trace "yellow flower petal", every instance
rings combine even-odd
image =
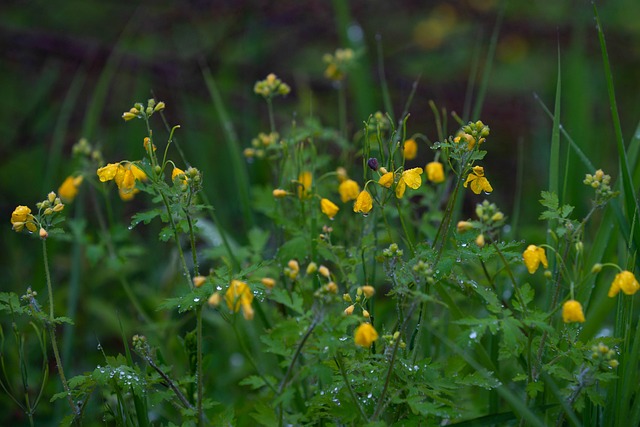
[[[109,181],[115,178],[117,172],[122,166],[118,163],[110,163],[105,166],[98,169],[97,174],[101,182]]]
[[[425,167],[428,180],[435,183],[440,183],[445,180],[444,169],[442,163],[438,162],[430,162]]]
[[[374,341],[378,339],[378,334],[374,327],[369,323],[362,323],[355,331],[354,336],[355,344],[364,347],[369,348]]]
[[[583,312],[581,304],[577,301],[573,300],[569,300],[563,304],[562,315],[564,323],[577,322],[585,322],[585,318]]]
[[[360,212],[366,215],[370,212],[373,206],[373,200],[370,194],[366,190],[362,190],[354,203],[353,212]]]
[[[406,184],[404,180],[401,177],[396,186],[395,193],[396,197],[398,198],[402,198],[405,192],[406,188]]]
[[[130,165],[129,167],[134,176],[136,180],[142,181],[146,181],[147,180],[147,176],[141,168],[140,168],[136,165],[132,163],[128,164]]]
[[[419,168],[414,168],[406,170],[402,173],[402,178],[400,179],[405,182],[407,186],[413,189],[416,189],[420,187],[422,183],[421,176],[419,176],[423,173],[423,169],[418,167]]]
[[[333,219],[338,212],[340,208],[331,201],[328,199],[324,198],[320,200],[321,207],[321,211],[331,219]]]
[[[415,140],[413,139],[409,139],[404,142],[403,153],[404,158],[408,160],[413,160],[417,155],[418,146]]]
[[[392,172],[387,172],[381,176],[378,182],[381,185],[387,188],[390,188],[394,180],[394,173]]]
[[[360,191],[359,184],[355,181],[350,179],[346,179],[339,184],[338,191],[342,202],[344,203],[348,201],[356,199]]]

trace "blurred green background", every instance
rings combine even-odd
[[[595,165],[616,178],[617,160],[602,64],[590,1],[500,1],[494,0],[439,1],[321,0],[299,1],[97,1],[93,0],[41,1],[4,0],[0,6],[0,214],[6,220],[0,230],[3,247],[0,263],[3,273],[2,290],[22,294],[29,284],[45,295],[39,242],[11,232],[10,215],[17,204],[33,206],[74,171],[70,149],[82,136],[101,148],[106,162],[142,158],[143,123],[123,123],[121,113],[153,96],[167,104],[165,113],[170,123],[183,126],[176,134],[187,156],[205,175],[204,189],[232,238],[243,244],[252,221],[240,213],[239,194],[248,189],[230,166],[257,133],[269,130],[265,104],[253,91],[253,84],[273,71],[293,88],[290,96],[276,101],[276,121],[283,130],[293,121],[314,114],[325,126],[338,126],[336,90],[323,75],[322,55],[347,46],[362,53],[358,68],[348,77],[349,135],[355,134],[369,114],[383,109],[381,62],[396,118],[401,113],[415,81],[419,84],[409,112],[408,133],[425,133],[433,142],[438,138],[428,100],[467,119],[481,119],[491,127],[484,167],[495,190],[491,197],[507,215],[518,219],[516,239],[531,235],[544,240],[544,225],[537,221],[539,192],[547,188],[551,122],[533,94],[552,109],[555,93],[559,50],[562,69],[562,124]],[[83,258],[88,242],[76,247],[69,242],[54,242],[52,261],[61,312],[67,313],[66,293],[72,280],[81,283],[73,349],[95,349],[96,337],[111,337],[103,346],[120,351],[116,310],[126,300],[111,289],[108,272],[98,275],[90,266],[81,266],[79,276],[69,275],[77,249]],[[625,139],[629,140],[637,126],[640,85],[640,1],[610,0],[599,5],[613,70]],[[570,152],[566,169],[569,200],[583,214],[589,204],[581,182],[587,170]],[[130,271],[143,283],[163,282],[169,273],[152,267],[166,246],[145,249]],[[231,144],[204,77],[209,71],[215,82],[240,145]],[[260,163],[240,165],[252,183],[268,183],[267,167]],[[129,204],[113,202],[123,224],[145,203],[142,194]],[[66,211],[72,218],[80,208],[91,219],[94,207],[85,197]],[[431,151],[422,145],[416,167],[432,159]],[[136,233],[153,237],[157,230],[139,227]],[[147,286],[137,289],[143,299],[155,292]],[[70,366],[71,375],[93,368],[88,366]],[[453,119],[449,118],[448,134],[456,130]],[[563,138],[561,151],[566,155],[567,142]]]

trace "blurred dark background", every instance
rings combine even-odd
[[[481,0],[441,1],[322,0],[248,1],[188,1],[4,0],[0,5],[0,201],[3,289],[22,293],[29,284],[44,292],[40,242],[11,232],[10,214],[17,205],[34,206],[78,166],[71,162],[71,147],[83,136],[101,149],[106,162],[142,158],[143,123],[124,123],[120,115],[136,102],[144,102],[153,95],[167,104],[165,114],[170,123],[182,125],[177,134],[187,157],[204,173],[206,192],[234,240],[245,243],[248,226],[238,212],[239,184],[230,166],[238,148],[226,142],[224,129],[202,73],[211,72],[242,148],[269,127],[265,102],[253,93],[253,84],[273,71],[293,88],[290,95],[275,102],[278,128],[287,129],[293,118],[317,116],[324,126],[338,126],[336,90],[323,75],[322,55],[349,46],[362,54],[348,81],[349,132],[352,136],[371,113],[384,109],[380,61],[383,65],[395,115],[399,116],[416,81],[419,85],[409,111],[408,134],[423,133],[435,142],[437,135],[429,101],[468,120],[481,119],[491,127],[484,167],[495,190],[491,197],[519,227],[515,239],[532,236],[544,241],[544,225],[538,221],[540,192],[548,187],[548,164],[552,122],[533,95],[553,110],[559,55],[562,72],[562,125],[596,166],[617,177],[617,158],[602,63],[591,1],[515,1]],[[625,140],[629,141],[637,126],[640,85],[640,3],[636,0],[613,0],[597,2],[608,45]],[[83,269],[77,340],[84,339],[83,348],[95,349],[95,338],[107,327],[113,339],[101,345],[114,351],[119,346],[118,321],[110,307],[117,307],[118,300],[104,300],[110,281],[89,268]],[[581,180],[588,171],[562,139],[562,179],[567,176],[567,201],[584,214],[589,202]],[[77,258],[69,253],[70,243],[60,242],[52,252],[61,304],[71,278],[66,273]],[[132,211],[145,206],[143,196],[130,205],[118,203],[114,208],[126,225]],[[253,184],[265,181],[265,167],[242,163]],[[415,166],[424,166],[434,155],[422,145]],[[140,274],[142,282],[151,283],[149,275],[161,282],[164,271]],[[149,251],[147,261],[133,269],[141,273],[157,260]],[[478,115],[472,115],[482,87],[487,87]],[[154,290],[146,286],[135,291],[153,297]],[[91,217],[93,206],[85,197],[84,211]],[[456,131],[455,121],[449,117],[448,135]],[[74,205],[67,210],[70,217],[76,214]],[[480,201],[470,196],[468,207]],[[92,325],[82,325],[82,319],[91,319]],[[92,366],[73,369],[72,375]]]

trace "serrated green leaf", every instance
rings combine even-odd
[[[268,385],[262,377],[256,375],[252,375],[245,378],[239,382],[239,385],[245,385],[251,387],[252,390],[257,390]],[[277,380],[273,377],[270,376],[265,378],[272,384],[276,384]]]
[[[200,288],[195,288],[186,294],[182,296],[174,298],[169,298],[167,299],[159,305],[159,309],[165,309],[172,310],[177,308],[179,313],[190,311],[201,305],[206,301],[211,292],[210,286],[204,286]]]
[[[282,304],[287,307],[296,312],[302,314],[304,313],[303,302],[303,298],[296,291],[288,292],[287,290],[280,288],[274,288],[268,298],[273,301]]]
[[[133,215],[131,223],[131,227],[135,227],[142,222],[145,224],[149,224],[152,220],[163,213],[163,210],[159,209],[160,208],[156,208],[144,212],[140,212]]]
[[[541,205],[547,208],[552,211],[557,211],[559,206],[559,200],[557,194],[550,192],[546,191],[542,191],[541,194],[542,199],[539,201]]]
[[[529,382],[526,386],[525,390],[527,394],[531,399],[535,399],[538,394],[544,391],[544,383],[540,381],[536,382]]]

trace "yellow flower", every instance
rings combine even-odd
[[[307,197],[311,189],[312,183],[312,173],[308,171],[304,171],[299,174],[298,180],[298,197],[301,198]]]
[[[365,296],[367,298],[371,298],[375,293],[375,289],[374,287],[369,285],[366,285],[361,287],[362,292]]]
[[[394,173],[392,172],[385,172],[380,178],[378,182],[381,185],[387,188],[390,188],[394,180]]]
[[[409,139],[404,142],[403,153],[403,155],[406,160],[413,160],[417,155],[418,146],[415,140],[413,139]]]
[[[442,163],[438,162],[429,162],[425,168],[428,180],[435,183],[442,183],[445,179],[444,171]]]
[[[145,181],[147,178],[146,174],[137,166],[131,162],[127,162],[123,165],[122,163],[112,163],[98,169],[97,174],[101,182],[106,182],[112,180],[114,180],[120,191],[120,194],[123,200],[130,199],[129,195],[136,192],[135,185],[136,180],[141,181]]]
[[[353,312],[355,308],[355,304],[354,306],[353,304],[349,306],[344,310],[344,314],[347,315],[351,315]]]
[[[254,297],[248,285],[244,282],[237,280],[232,280],[231,284],[225,294],[225,301],[230,310],[237,312],[241,307],[246,320],[250,320],[253,319],[254,313],[251,304]]]
[[[464,184],[465,189],[471,183],[471,189],[475,194],[479,194],[483,191],[489,193],[493,191],[493,189],[486,177],[484,177],[484,171],[483,167],[479,166],[475,166],[472,171],[468,176]]]
[[[198,288],[202,286],[206,281],[206,277],[204,276],[198,275],[200,276],[194,276],[192,280],[195,287]]]
[[[279,189],[274,189],[272,193],[275,198],[283,198],[287,196],[288,194],[288,192],[286,190],[277,188]]]
[[[58,192],[60,198],[66,202],[71,202],[77,195],[79,187],[83,181],[83,176],[79,176],[75,177],[71,176],[68,176],[59,187]]]
[[[324,198],[322,198],[320,202],[321,206],[321,211],[326,215],[332,220],[338,212],[339,211],[339,207],[333,203],[333,202],[328,199]]]
[[[625,294],[629,295],[633,295],[640,289],[640,285],[633,273],[625,270],[615,276],[608,293],[608,297],[614,297],[622,290]]]
[[[356,344],[363,347],[369,348],[374,341],[378,339],[378,334],[374,327],[369,323],[362,323],[356,330],[354,335],[355,343]]]
[[[397,184],[395,193],[397,198],[402,198],[405,192],[407,186],[413,189],[416,189],[420,187],[422,182],[420,176],[423,172],[423,169],[418,167],[419,168],[414,168],[403,171],[403,172]]]
[[[562,315],[564,323],[577,322],[585,322],[585,318],[583,312],[581,304],[575,300],[569,300],[563,304]]]
[[[365,190],[364,190],[359,193],[354,204],[353,211],[357,213],[360,212],[366,215],[372,210],[373,204],[373,200],[370,194]]]
[[[269,277],[265,277],[261,279],[261,283],[268,289],[271,289],[275,287],[276,283],[275,279]]]
[[[221,300],[221,296],[219,291],[218,293],[217,291],[211,295],[208,299],[208,304],[212,307],[216,307],[220,304]]]
[[[25,225],[30,232],[35,232],[38,228],[34,220],[35,219],[31,212],[30,208],[21,205],[16,207],[12,214],[11,219],[12,228],[17,232],[21,232]]]
[[[471,222],[465,221],[459,221],[457,224],[457,231],[458,233],[462,233],[469,230],[473,229],[473,225]]]
[[[171,179],[172,177],[172,181],[176,179],[178,177],[182,175],[185,175],[185,172],[182,170],[176,167],[173,168]]]
[[[523,253],[523,259],[526,266],[530,274],[532,274],[536,272],[541,262],[544,268],[548,268],[548,263],[546,255],[544,248],[533,245],[529,245]]]
[[[338,191],[342,202],[344,203],[348,201],[356,199],[360,191],[359,184],[355,181],[350,179],[346,179],[339,184]]]

